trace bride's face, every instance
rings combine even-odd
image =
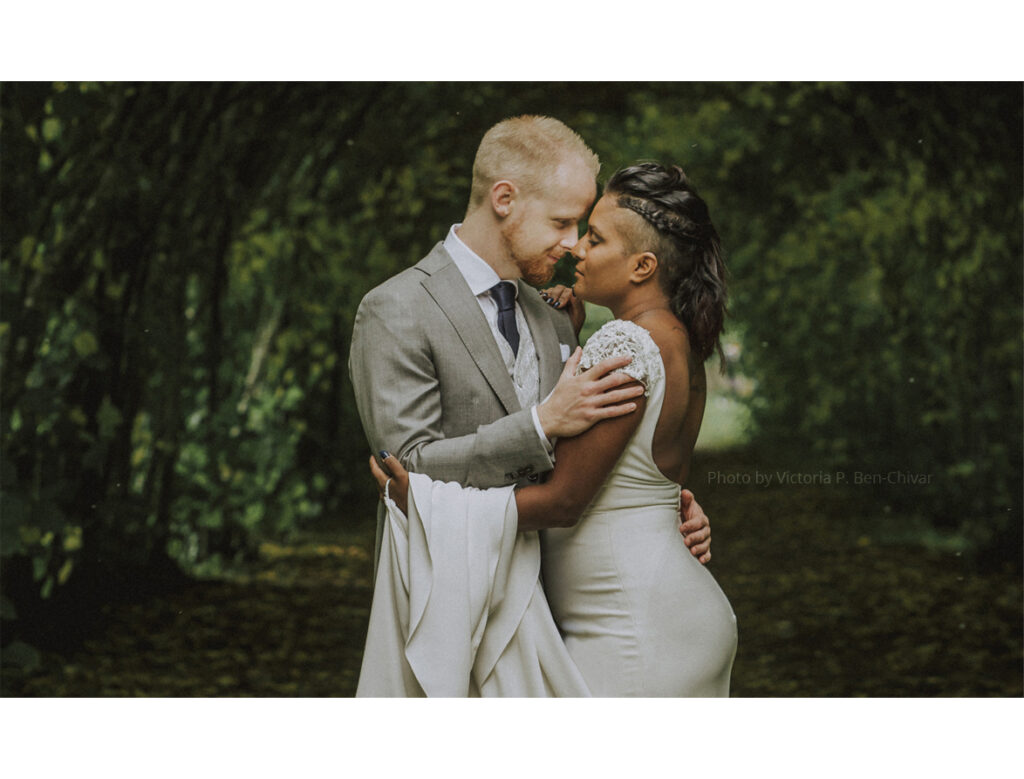
[[[598,202],[588,220],[588,229],[573,248],[572,253],[576,261],[576,275],[574,290],[576,296],[596,304],[611,307],[628,291],[630,284],[630,266],[629,259],[632,253],[629,243],[628,218],[631,213],[619,207],[612,196],[605,195]]]

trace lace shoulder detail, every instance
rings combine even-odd
[[[661,375],[659,355],[660,351],[647,330],[633,322],[615,319],[608,322],[590,337],[585,345],[577,372],[579,373],[610,357],[628,354],[632,356],[632,362],[619,370],[641,382],[645,387],[645,396],[649,396],[651,383]]]

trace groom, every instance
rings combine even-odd
[[[501,121],[484,135],[474,161],[470,202],[465,216],[423,260],[370,291],[361,302],[355,320],[349,367],[362,424],[373,451],[391,450],[409,470],[479,488],[534,483],[553,467],[554,440],[579,434],[600,420],[630,413],[642,387],[623,388],[632,378],[612,371],[628,362],[628,358],[613,358],[576,377],[562,368],[578,344],[569,316],[545,304],[532,286],[550,282],[556,262],[578,242],[578,225],[594,203],[599,160],[578,135],[565,125],[550,117],[526,116]],[[702,509],[687,491],[684,496],[682,529],[692,553],[705,563],[710,557],[710,528]],[[378,512],[378,549],[384,513]]]

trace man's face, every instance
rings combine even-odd
[[[596,195],[596,183],[590,172],[582,163],[570,162],[559,166],[540,192],[521,194],[520,206],[503,227],[502,236],[509,255],[519,269],[524,280],[535,286],[546,284],[553,276],[556,263],[577,243],[579,222],[586,215]]]

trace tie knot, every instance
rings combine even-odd
[[[506,281],[502,281],[492,287],[489,291],[498,304],[499,312],[513,310],[515,301],[515,288],[512,282]]]

